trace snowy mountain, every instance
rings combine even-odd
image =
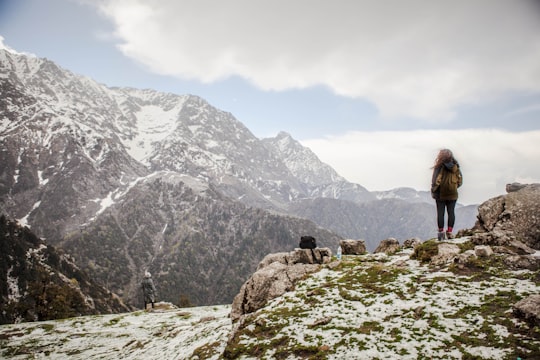
[[[360,185],[347,182],[306,148],[284,132],[271,139],[258,139],[231,114],[215,108],[197,96],[168,94],[146,89],[110,88],[61,68],[50,61],[0,48],[0,212],[30,228],[39,237],[69,253],[88,274],[122,297],[127,304],[137,306],[140,301],[138,282],[147,268],[154,273],[162,299],[175,303],[183,296],[200,305],[230,302],[241,284],[265,254],[295,247],[301,235],[310,234],[318,238],[320,244],[335,248],[340,237],[365,238],[370,245],[390,236],[403,239],[414,231],[414,236],[429,237],[433,235],[434,205],[397,200],[391,203],[380,201]],[[459,218],[464,220],[457,228],[472,226],[474,218]],[[390,220],[386,211],[393,208]],[[326,201],[333,206],[320,207]]]

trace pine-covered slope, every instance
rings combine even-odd
[[[28,228],[24,228],[4,216],[0,216],[0,324],[24,321],[38,321],[94,314],[121,312],[129,310],[116,296],[92,279],[74,263],[72,258],[58,251],[35,236]]]
[[[181,298],[187,298],[193,304],[204,305],[230,303],[243,282],[253,271],[263,255],[269,252],[285,251],[296,247],[301,234],[312,234],[320,239],[321,246],[336,246],[340,238],[304,219],[284,217],[264,210],[245,206],[224,196],[212,186],[201,180],[172,172],[155,173],[141,180],[120,198],[118,202],[110,206],[94,221],[83,229],[65,237],[61,245],[66,251],[74,255],[77,262],[89,269],[101,281],[132,304],[142,306],[142,295],[139,288],[139,282],[146,269],[153,273],[159,299],[179,304]],[[156,200],[160,206],[150,206]]]

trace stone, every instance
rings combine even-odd
[[[378,247],[375,249],[374,253],[384,253],[388,254],[393,253],[399,250],[400,249],[400,245],[398,240],[394,238],[387,238],[389,239],[382,240]]]
[[[523,184],[515,182],[514,183],[508,184],[506,185],[506,189],[507,193],[514,192],[518,191],[526,186],[526,184]]]
[[[348,239],[344,240],[340,240],[340,245],[342,249],[342,254],[345,255],[361,255],[366,253],[367,252],[365,242],[364,240],[357,240]]]
[[[503,257],[503,261],[510,269],[517,270],[525,269],[533,271],[540,269],[540,258],[532,256],[514,255],[510,255],[512,256],[507,256]]]
[[[282,295],[286,292],[294,289],[296,282],[302,279],[308,274],[318,271],[320,268],[320,263],[326,264],[331,262],[332,251],[327,248],[316,248],[312,250],[308,249],[297,249],[288,253],[276,253],[267,255],[259,264],[256,271],[252,275],[242,286],[239,292],[233,300],[230,317],[234,321],[240,319],[243,315],[251,313],[265,306],[267,302]]]
[[[540,295],[532,295],[514,304],[513,309],[514,314],[518,317],[523,319],[533,326],[540,326]]]
[[[478,245],[474,247],[474,252],[477,257],[488,257],[492,255],[494,253],[490,246],[484,245]]]
[[[460,253],[460,248],[456,244],[448,243],[442,243],[438,245],[438,254],[431,259],[431,264],[438,266],[448,264],[446,263],[452,262],[455,257]]]
[[[523,255],[530,255],[535,253],[536,251],[528,246],[522,242],[514,239],[509,242],[509,246],[518,254]]]
[[[455,262],[459,264],[464,264],[473,259],[476,259],[477,255],[476,256],[475,250],[468,250],[455,256],[454,261]]]
[[[473,243],[478,244],[505,246],[516,239],[532,249],[540,250],[540,184],[535,184],[510,184],[507,188],[508,194],[499,196],[485,202],[478,207],[478,212],[477,221],[473,229],[485,233],[489,233],[489,235],[484,235],[476,233],[472,237]]]
[[[404,241],[403,246],[403,248],[414,248],[417,246],[422,244],[422,241],[418,238],[412,238]]]

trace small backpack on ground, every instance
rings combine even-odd
[[[302,249],[313,249],[317,247],[315,238],[311,236],[301,236],[299,247]]]

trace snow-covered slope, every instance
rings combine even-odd
[[[82,317],[57,321],[0,326],[0,356],[15,359],[34,358],[69,359],[107,358],[128,359],[337,359],[517,359],[536,359],[540,354],[540,335],[534,326],[513,315],[512,307],[518,300],[540,292],[537,271],[509,269],[495,257],[478,259],[456,265],[448,264],[435,266],[411,258],[412,250],[403,250],[393,255],[377,255],[345,256],[341,262],[334,262],[297,284],[295,289],[274,300],[233,327],[228,317],[230,305],[178,309],[162,303],[154,312],[141,311],[114,315]],[[463,238],[454,242],[465,249],[469,238]]]
[[[14,359],[42,358],[53,359],[135,359],[190,359],[194,353],[201,359],[217,359],[224,349],[232,325],[228,315],[231,307],[227,305],[179,309],[168,303],[158,303],[153,311],[142,311],[111,315],[78,317],[59,321],[50,321],[20,324],[0,327],[2,335],[0,357]]]

